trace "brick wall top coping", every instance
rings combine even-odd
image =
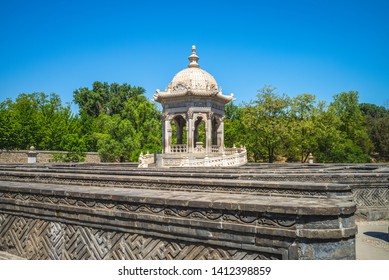
[[[70,152],[66,151],[56,151],[38,150],[34,150],[33,149],[34,153],[51,154],[61,153],[66,154]],[[31,150],[0,150],[0,153],[26,153],[31,152]],[[98,155],[98,152],[84,152],[91,155]]]
[[[142,172],[147,172],[151,174],[158,173],[193,174],[201,173],[208,174],[219,174],[235,176],[238,174],[242,176],[255,175],[272,175],[276,176],[280,174],[298,174],[323,175],[327,174],[330,176],[338,174],[361,174],[365,175],[370,174],[379,174],[389,175],[389,165],[379,164],[372,166],[361,165],[357,164],[353,165],[334,168],[332,164],[314,167],[304,164],[288,164],[282,165],[278,164],[272,165],[267,164],[263,166],[254,166],[250,167],[246,166],[231,168],[174,168],[169,169],[165,168],[151,168],[142,170]],[[138,163],[100,163],[96,164],[90,163],[50,163],[30,165],[24,164],[0,164],[0,168],[5,169],[23,169],[27,168],[34,169],[62,169],[81,170],[85,171],[90,170],[107,170],[133,172],[141,172],[137,167]]]
[[[353,202],[336,199],[320,199],[304,198],[274,197],[244,194],[211,193],[176,191],[153,190],[147,189],[113,188],[115,187],[106,188],[86,186],[51,184],[27,183],[0,181],[0,192],[9,192],[40,195],[47,196],[55,196],[109,201],[114,202],[141,203],[145,204],[169,206],[201,208],[206,208],[218,210],[249,211],[278,213],[283,214],[310,215],[346,215],[353,214],[356,209],[355,203]]]
[[[127,175],[135,175],[159,177],[198,177],[232,179],[243,179],[261,177],[278,177],[282,176],[295,177],[305,176],[310,177],[317,177],[346,178],[351,178],[371,176],[379,178],[389,178],[389,172],[353,172],[349,170],[345,170],[342,172],[329,172],[309,171],[307,170],[299,172],[296,171],[290,172],[286,170],[275,172],[268,170],[268,172],[257,172],[256,170],[252,170],[249,172],[243,172],[240,170],[233,169],[227,170],[221,170],[219,169],[211,171],[203,170],[183,170],[177,169],[173,170],[167,169],[144,169],[132,168],[120,169],[116,168],[112,169],[104,167],[105,168],[99,168],[96,166],[86,166],[80,165],[80,168],[58,166],[50,167],[44,165],[31,167],[27,166],[18,166],[14,167],[10,166],[0,166],[0,170],[21,170],[29,172],[41,171],[42,172],[48,172],[94,174]]]
[[[112,175],[110,174],[98,174],[94,173],[90,174],[71,172],[65,173],[53,172],[40,170],[26,171],[10,171],[0,170],[0,176],[10,176],[14,177],[25,178],[27,177],[68,179],[91,180],[98,182],[103,181],[131,182],[135,183],[161,183],[187,185],[217,186],[246,187],[257,187],[273,189],[287,189],[304,190],[336,192],[341,191],[347,191],[351,190],[350,186],[346,184],[328,183],[302,182],[297,182],[289,181],[285,182],[271,181],[247,180],[234,180],[214,178],[209,179],[209,177],[205,176],[199,180],[199,178],[176,177],[167,177],[162,174],[158,177],[141,176],[141,171],[138,176]]]

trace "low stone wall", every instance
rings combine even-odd
[[[232,259],[236,260],[253,259],[355,259],[355,240],[356,228],[354,219],[355,205],[343,193],[351,191],[345,186],[309,184],[298,187],[298,184],[282,184],[283,189],[304,191],[314,193],[316,189],[328,190],[333,194],[331,198],[319,198],[306,196],[294,197],[212,192],[195,192],[149,189],[106,187],[0,181],[0,250],[28,259]],[[271,184],[264,184],[264,188],[272,189]],[[341,196],[335,195],[339,188]]]
[[[22,164],[27,163],[28,155],[29,150],[6,150],[0,151],[0,164]],[[37,158],[37,163],[48,163],[53,161],[53,156],[58,153],[63,154],[67,154],[67,152],[59,151],[40,151],[38,150],[33,152],[38,153]],[[98,153],[92,152],[87,152],[84,163],[98,163],[101,161]]]
[[[283,182],[296,182],[301,186],[314,182],[319,183],[338,183],[348,185],[351,189],[352,198],[357,206],[356,214],[359,219],[374,220],[389,219],[389,165],[381,164],[315,164],[311,165],[303,164],[250,164],[237,168],[182,168],[168,169],[148,168],[144,170],[138,170],[137,163],[101,164],[96,165],[78,164],[55,164],[47,166],[33,165],[28,165],[32,172],[28,171],[25,166],[0,166],[0,180],[16,180],[28,182],[47,182],[67,184],[77,184],[81,181],[83,185],[148,188],[157,189],[240,193],[281,195],[294,196],[305,193],[309,196],[321,197],[327,194],[318,190],[314,193],[296,189],[292,190],[276,187],[277,183],[281,186]],[[260,182],[272,182],[272,189],[264,187]],[[244,185],[240,186],[240,181],[244,181]]]
[[[247,180],[274,181],[297,181],[302,182],[339,183],[348,185],[352,188],[353,199],[357,206],[357,216],[361,219],[372,220],[389,219],[389,164],[326,164],[304,165],[295,164],[274,166],[254,164],[251,164],[240,171],[239,178]]]
[[[0,165],[0,243],[1,249],[28,259],[351,259],[355,258],[355,217],[372,220],[389,218],[389,165],[353,165],[315,164],[311,165],[293,164],[256,165],[250,164],[236,168],[150,168],[138,169],[136,163],[114,164],[53,163],[41,164]]]

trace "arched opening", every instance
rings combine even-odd
[[[219,118],[215,117],[213,117],[212,120],[212,146],[220,146],[220,140],[218,136],[219,126],[220,128],[220,123],[221,123]]]
[[[198,117],[195,123],[194,137],[195,149],[198,152],[202,152],[205,148],[206,138],[206,134],[205,123],[203,117]]]
[[[186,121],[181,115],[177,115],[172,119],[171,124],[171,152],[186,152],[187,135],[186,132]]]
[[[220,118],[214,115],[211,121],[211,149],[210,149],[212,153],[217,153],[221,152],[221,151],[222,139],[221,141],[222,134],[220,130],[221,122]]]

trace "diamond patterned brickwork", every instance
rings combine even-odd
[[[356,203],[358,207],[386,207],[386,209],[389,205],[389,189],[388,187],[384,188],[380,188],[352,188],[353,198]]]
[[[230,259],[241,260],[270,259],[275,259],[281,256],[233,249],[212,247],[202,244],[193,244],[135,234],[106,231],[87,227],[21,217],[4,214],[0,214],[0,244],[2,244],[2,250],[6,250],[10,253],[30,259],[52,259],[56,260],[65,259],[87,260],[94,259],[115,259],[182,260],[186,259],[197,260]]]

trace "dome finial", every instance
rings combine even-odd
[[[190,68],[199,68],[199,64],[198,63],[199,58],[196,53],[196,46],[194,45],[192,45],[192,53],[188,58],[190,62],[191,63],[187,66]]]

